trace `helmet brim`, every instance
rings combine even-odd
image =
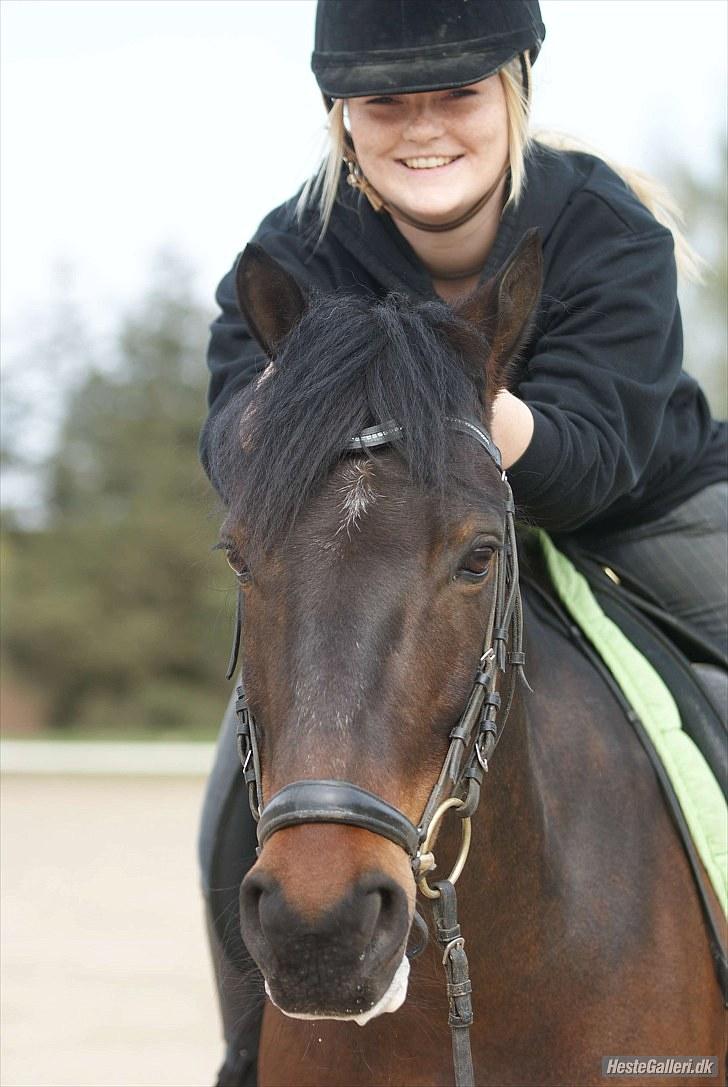
[[[321,55],[313,52],[311,65],[321,91],[331,98],[347,98],[389,94],[406,94],[462,87],[488,78],[523,51],[530,50],[532,63],[537,56],[541,42],[525,41],[500,42],[498,47],[475,51],[471,42],[463,52],[450,48],[428,56],[405,57],[401,54],[359,57],[355,54]]]

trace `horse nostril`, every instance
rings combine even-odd
[[[406,893],[397,881],[381,872],[370,872],[360,879],[358,886],[359,893],[370,894],[379,894],[382,912],[388,913],[393,910],[398,910],[404,903],[406,907]]]
[[[241,885],[241,895],[245,897],[251,904],[256,903],[268,889],[267,884],[271,881],[266,878],[265,874],[252,870],[246,876]]]
[[[407,932],[409,918],[407,897],[403,888],[394,880],[380,873],[373,873],[361,880],[360,889],[367,895],[377,895],[379,902],[378,915],[376,921],[377,938],[379,943],[396,945],[403,940]]]
[[[378,899],[379,908],[377,912],[377,927],[382,928],[390,928],[392,924],[397,922],[397,894],[389,887],[379,887],[375,890],[369,891],[368,894]]]
[[[275,884],[266,873],[253,870],[244,879],[240,888],[240,914],[242,926],[249,939],[252,933],[261,933],[263,905],[266,896],[274,890]]]
[[[387,922],[397,910],[397,897],[394,891],[389,887],[383,887],[379,890],[380,902],[380,918],[381,922],[386,924]]]

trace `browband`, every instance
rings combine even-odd
[[[355,437],[350,440],[346,448],[352,451],[374,448],[389,444],[404,432],[404,427],[392,420],[364,429]],[[478,423],[474,421],[451,416],[447,416],[446,421],[451,429],[470,435],[483,447],[493,460],[498,468],[502,468],[502,460],[500,451],[484,428]]]

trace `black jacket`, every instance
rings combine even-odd
[[[498,270],[528,228],[538,226],[544,247],[544,288],[534,331],[515,373],[512,388],[532,409],[536,426],[528,449],[508,473],[521,512],[551,531],[570,531],[598,523],[611,529],[656,518],[728,474],[728,426],[713,421],[699,385],[682,370],[682,335],[672,238],[605,163],[587,154],[552,151],[537,144],[527,160],[526,187],[517,208],[506,209],[482,276],[486,279]],[[294,199],[269,213],[254,238],[292,273],[303,287],[383,295],[395,289],[417,300],[435,297],[429,275],[387,214],[377,213],[343,182],[327,233],[318,245],[315,214],[298,224]],[[209,354],[211,411],[200,441],[204,465],[211,417],[263,367],[265,360],[236,308],[232,271],[222,280],[216,297],[223,313],[213,324]]]

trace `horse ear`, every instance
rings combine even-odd
[[[269,358],[273,358],[280,343],[300,321],[306,309],[306,298],[293,277],[258,244],[249,243],[238,260],[235,271],[235,286],[238,305],[253,334]]]
[[[526,233],[515,251],[498,273],[456,307],[457,315],[475,324],[488,339],[490,346],[490,353],[486,366],[486,395],[489,403],[497,392],[507,384],[508,365],[526,338],[533,322],[542,284],[542,254],[539,230],[531,229]]]

